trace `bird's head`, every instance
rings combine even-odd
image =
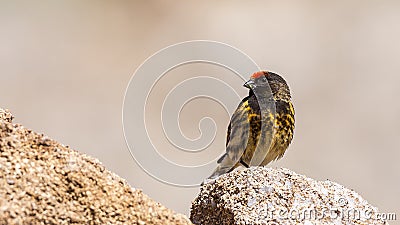
[[[279,75],[272,72],[263,71],[259,71],[259,72],[254,73],[250,78],[243,86],[250,89],[250,96],[255,91],[260,88],[265,88],[268,84],[272,92],[274,99],[275,100],[279,100],[290,101],[291,97],[290,92],[290,90],[285,80]]]

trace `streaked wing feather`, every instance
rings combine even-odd
[[[226,154],[230,159],[229,161],[236,163],[239,159],[243,153],[246,148],[248,142],[249,134],[249,127],[250,125],[248,119],[248,112],[245,107],[248,107],[248,99],[246,96],[241,102],[232,116],[230,123],[228,127],[226,147]],[[222,161],[222,157],[218,162],[220,163]]]

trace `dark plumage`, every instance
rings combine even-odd
[[[294,125],[295,121],[294,116],[295,112],[291,101],[291,97],[289,88],[285,80],[277,74],[270,72],[262,71],[253,74],[248,82],[243,85],[249,89],[249,95],[242,100],[233,115],[228,128],[226,146],[226,152],[218,161],[218,167],[209,178],[214,178],[231,171],[240,166],[263,166],[274,160],[281,158],[284,154],[293,137]]]

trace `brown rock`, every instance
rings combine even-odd
[[[177,214],[151,199],[139,190],[130,187],[124,180],[104,168],[99,161],[69,148],[41,134],[36,133],[17,124],[12,124],[12,115],[7,111],[0,108],[0,224],[192,224],[184,215]]]
[[[0,120],[3,120],[7,122],[11,122],[13,118],[12,114],[8,111],[10,110],[0,108]]]
[[[283,168],[275,169],[264,167],[253,167],[248,169],[233,172],[221,176],[203,186],[200,193],[192,204],[191,215],[192,222],[196,224],[310,224],[387,224],[386,222],[378,219],[378,210],[372,206],[357,193],[331,181],[316,181]]]

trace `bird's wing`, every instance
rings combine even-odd
[[[248,118],[249,109],[248,100],[248,96],[242,100],[232,116],[230,123],[228,127],[227,135],[226,148],[226,152],[218,161],[218,163],[223,163],[224,161],[229,162],[233,165],[238,162],[241,156],[246,149],[249,137],[250,130],[250,124]],[[229,158],[229,160],[224,160],[225,156]]]
[[[241,101],[241,102],[232,116],[230,123],[228,127],[226,149],[226,153],[220,157],[218,161],[217,161],[219,165],[209,178],[212,179],[229,172],[236,168],[239,164],[240,159],[247,146],[250,130],[250,124],[248,118],[249,109],[248,100],[248,96]]]

